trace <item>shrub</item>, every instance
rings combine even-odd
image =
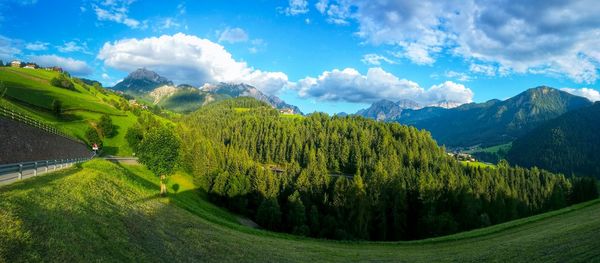
[[[89,144],[92,145],[95,143],[98,144],[99,147],[102,147],[102,141],[96,129],[92,127],[88,127],[88,128],[86,131],[85,136]]]
[[[59,74],[58,76],[51,79],[50,84],[53,86],[66,89],[75,91],[75,87],[72,81],[64,74]]]
[[[61,116],[63,112],[62,103],[60,100],[53,100],[51,107],[52,107],[52,111],[55,115],[59,117]]]
[[[116,135],[116,131],[115,127],[112,122],[112,120],[110,116],[106,114],[103,114],[98,123],[98,128],[101,132],[104,137],[110,138],[115,136]]]

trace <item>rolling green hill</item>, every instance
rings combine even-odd
[[[467,262],[495,261],[506,262],[594,262],[600,258],[600,243],[597,238],[600,228],[600,201],[596,200],[559,210],[490,227],[443,237],[409,242],[343,242],[304,238],[254,229],[237,223],[236,216],[210,204],[196,188],[191,177],[180,172],[170,179],[168,199],[158,197],[158,179],[141,166],[119,166],[102,160],[94,160],[72,169],[27,180],[0,188],[0,259],[4,262],[47,261],[52,262],[107,262],[122,261],[155,262],[342,262],[354,261]]]
[[[589,176],[600,178],[600,103],[595,103],[594,105],[568,113],[541,126],[524,136],[516,140],[508,154],[509,162],[528,167],[534,166],[571,175]]]
[[[109,138],[103,139],[105,154],[122,155],[131,155],[132,151],[125,142],[125,134],[128,128],[136,123],[137,118],[129,108],[125,99],[98,86],[91,86],[73,78],[74,90],[56,87],[50,84],[51,79],[60,76],[58,72],[35,69],[0,67],[0,80],[4,88],[0,88],[0,95],[4,89],[4,94],[0,101],[5,106],[36,119],[50,124],[68,134],[86,141],[85,131],[104,114],[108,114],[116,127],[116,136]],[[53,113],[53,101],[61,101],[63,115],[59,116]]]

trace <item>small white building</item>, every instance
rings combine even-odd
[[[11,66],[12,67],[19,67],[20,69],[21,65],[21,61],[17,60],[13,60],[13,62],[12,60],[10,64]]]

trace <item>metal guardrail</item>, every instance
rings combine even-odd
[[[0,165],[0,185],[9,183],[13,182],[17,180],[21,180],[25,178],[25,176],[34,177],[44,173],[56,171],[65,168],[70,167],[74,164],[84,162],[91,159],[96,155],[92,155],[91,157],[76,158],[70,159],[45,160],[39,161],[23,162],[19,163],[9,164]],[[30,172],[27,174],[25,173]]]
[[[46,132],[61,136],[68,139],[81,143],[83,143],[82,141],[63,132],[50,125],[34,119],[28,116],[5,107],[0,104],[0,115],[15,121],[46,131]]]

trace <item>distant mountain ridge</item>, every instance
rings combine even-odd
[[[295,113],[302,114],[299,108],[293,105],[288,104],[277,96],[266,95],[256,88],[250,85],[242,83],[226,83],[206,84],[199,88],[184,84],[176,86],[168,79],[148,69],[142,68],[130,73],[125,79],[114,86],[113,89],[126,93],[135,97],[147,100],[153,103],[178,112],[191,112],[210,102],[229,98],[244,97],[242,96],[252,97],[267,103],[278,109],[290,109]]]
[[[374,103],[367,109],[360,110],[355,114],[368,118],[370,118],[382,121],[398,118],[404,109],[419,109],[422,107],[417,103],[410,100],[403,100],[396,102],[384,99]]]
[[[374,103],[368,108],[360,110],[355,114],[357,115],[382,121],[392,121],[400,117],[404,110],[419,110],[428,107],[443,108],[448,109],[458,107],[463,104],[458,102],[445,100],[440,101],[427,105],[422,105],[414,101],[407,99],[403,99],[396,102],[390,101],[392,100],[383,99]]]
[[[468,147],[477,145],[488,146],[508,143],[532,130],[539,125],[570,111],[591,105],[593,103],[585,98],[573,95],[550,87],[542,86],[530,89],[504,101],[492,100],[482,103],[475,103],[465,104],[455,108],[449,109],[430,107],[417,110],[405,110],[395,121],[428,130],[439,143],[452,147]]]
[[[167,79],[152,71],[144,68],[140,68],[132,72],[124,79],[113,87],[114,90],[135,92],[149,92],[161,86],[168,85],[173,85],[173,83]]]

